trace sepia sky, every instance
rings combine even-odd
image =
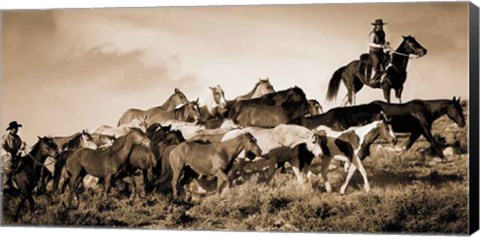
[[[468,2],[458,3],[311,4],[303,5],[147,8],[3,11],[2,18],[1,133],[12,119],[24,124],[21,134],[31,146],[37,135],[69,135],[84,129],[93,130],[102,125],[116,125],[119,118],[128,108],[147,108],[161,104],[172,94],[175,87],[180,88],[189,99],[207,99],[210,85],[222,85],[228,100],[251,90],[260,77],[268,77],[277,91],[296,85],[302,88],[310,99],[316,99],[327,109],[339,105],[346,92],[342,84],[337,102],[325,103],[328,81],[335,70],[368,51],[368,35],[372,28],[370,24],[376,18],[382,18],[389,24],[385,26],[387,39],[395,49],[400,43],[403,35],[412,35],[429,51],[425,57],[410,61],[403,97],[404,102],[414,98],[429,99],[450,98],[454,96],[468,97]],[[357,103],[367,103],[376,99],[383,99],[382,91],[365,88],[357,95]]]

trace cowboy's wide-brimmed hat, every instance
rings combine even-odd
[[[382,19],[376,19],[375,22],[371,23],[371,25],[387,25],[387,24],[385,21],[384,23]]]
[[[22,127],[22,124],[18,124],[16,121],[12,121],[11,123],[10,121],[8,128],[6,129],[7,131],[12,129]]]

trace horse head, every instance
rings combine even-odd
[[[177,88],[174,89],[174,94],[170,96],[170,98],[168,100],[170,103],[174,105],[174,106],[188,103],[189,101],[186,96],[185,96],[183,92],[179,91],[181,90]]]
[[[222,109],[226,108],[227,104],[224,94],[224,90],[222,89],[220,85],[216,85],[218,86],[210,87],[209,87],[212,92],[213,100],[211,101],[215,103],[215,105],[211,107],[217,107]]]
[[[262,151],[258,144],[257,145],[257,140],[251,133],[247,132],[240,135],[243,139],[244,151],[245,149],[246,156],[247,158],[252,159],[254,158],[262,155]]]
[[[82,148],[97,149],[97,144],[93,141],[93,137],[91,135],[87,130],[83,130],[81,134],[80,145]]]
[[[260,97],[266,94],[275,93],[275,90],[273,86],[270,82],[268,77],[264,79],[260,78],[259,77],[259,81],[255,86],[255,90],[254,97],[252,95],[252,98]]]
[[[313,100],[308,100],[309,112],[310,116],[313,116],[318,115],[323,113],[323,109],[319,102],[317,100],[311,99]]]
[[[462,107],[460,103],[461,100],[459,96],[458,99],[454,96],[450,102],[449,106],[447,108],[447,116],[452,120],[460,127],[465,127],[466,124],[464,116]]]
[[[381,138],[386,140],[391,143],[396,144],[398,140],[393,130],[391,123],[391,118],[388,118],[386,115],[380,124],[379,122],[377,126],[379,129],[379,133]]]
[[[181,108],[179,108],[183,110],[183,115],[185,119],[186,122],[194,122],[198,121],[200,117],[199,106],[199,98],[197,98],[197,100],[190,102],[189,102],[186,104]]]
[[[146,147],[149,148],[152,146],[150,140],[143,131],[137,128],[131,128],[130,132],[126,135],[127,140],[128,139],[132,139],[133,144],[136,145],[141,145]]]
[[[42,157],[51,157],[55,159],[57,159],[60,152],[60,150],[56,144],[51,137],[45,137],[47,136],[41,137],[38,136],[39,141],[38,141],[36,146],[38,146],[38,151]]]
[[[419,57],[421,57],[427,54],[427,49],[426,49],[418,42],[417,42],[415,38],[409,35],[410,36],[401,36],[403,37],[403,41],[401,45],[402,46],[402,53],[409,54],[413,54]]]

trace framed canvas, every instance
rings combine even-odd
[[[388,3],[323,3],[123,7],[58,9],[5,9],[0,12],[1,51],[1,170],[0,222],[3,227],[129,228],[133,229],[319,233],[343,233],[470,234],[479,229],[478,76],[479,15],[477,6],[469,2],[392,2]]]

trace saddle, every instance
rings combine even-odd
[[[360,63],[359,63],[357,71],[364,74],[364,75],[367,80],[364,80],[368,82],[372,72],[372,64],[370,59],[370,55],[367,53],[365,53],[360,55],[359,59]],[[377,79],[380,79],[382,75],[386,72],[386,68],[390,61],[390,55],[386,53],[382,61],[382,66],[384,70],[383,72],[378,72],[376,76],[378,83],[374,84],[370,84],[370,86],[374,87],[378,87],[380,85],[380,81]]]

